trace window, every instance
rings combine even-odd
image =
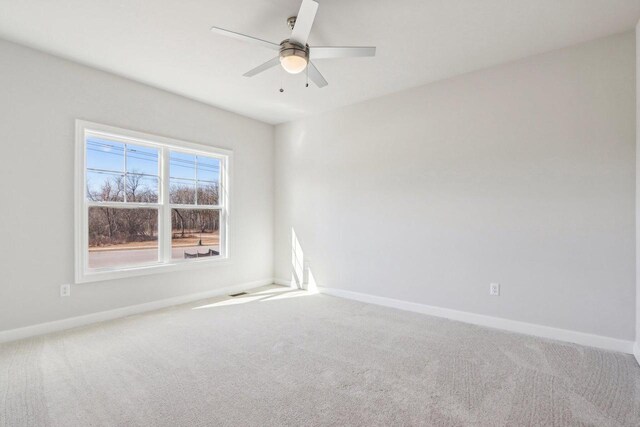
[[[76,197],[76,282],[85,282],[145,274],[197,265],[202,265],[228,258],[227,243],[230,151],[205,146],[77,120]]]

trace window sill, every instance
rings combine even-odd
[[[105,269],[84,272],[80,272],[76,277],[75,283],[78,284],[120,279],[178,271],[185,271],[199,269],[221,265],[225,265],[230,263],[229,257],[217,257],[210,259],[195,259],[187,261],[178,261],[167,263],[161,263],[127,268]]]

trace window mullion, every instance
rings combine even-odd
[[[165,148],[161,148],[161,169],[160,173],[161,195],[161,199],[162,207],[160,216],[161,224],[160,246],[161,254],[161,261],[166,263],[171,261],[171,216],[170,195],[169,176],[170,172],[169,165],[169,150]]]
[[[227,160],[223,161],[220,161],[219,165],[218,188],[218,204],[221,208],[219,217],[220,219],[219,233],[220,243],[220,252],[223,257],[228,257],[228,234],[227,213],[228,201],[226,197],[226,192],[223,191],[226,187]]]
[[[122,209],[130,210],[137,209],[148,209],[161,210],[162,205],[158,204],[130,203],[114,202],[115,203],[86,202],[85,204],[86,208],[99,208]]]
[[[127,144],[124,144],[124,161],[123,182],[123,193],[124,191],[123,198],[125,204],[127,201],[127,188],[126,190],[127,182]]]
[[[175,209],[181,209],[204,210],[221,210],[225,208],[221,205],[203,205],[183,204],[169,204],[170,208]]]
[[[195,195],[194,202],[195,200],[195,205],[198,205],[198,189],[199,185],[198,180],[198,156],[196,156],[194,157],[195,167]]]

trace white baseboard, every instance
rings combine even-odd
[[[73,328],[99,322],[128,316],[209,298],[246,291],[261,286],[269,285],[275,283],[272,278],[229,286],[204,292],[186,295],[125,307],[49,322],[24,327],[10,330],[0,331],[0,343],[7,342],[44,334]]]
[[[338,289],[320,287],[319,291],[325,294],[393,308],[446,318],[463,322],[546,338],[575,343],[634,355],[640,365],[640,344],[624,340],[534,324],[433,306]],[[186,295],[80,316],[19,328],[0,332],[0,343],[12,341],[114,319],[205,299],[244,291],[261,286],[272,284],[292,286],[291,280],[275,278],[239,284],[204,292]]]
[[[409,311],[450,319],[467,323],[540,337],[574,343],[603,349],[631,354],[634,354],[634,342],[570,330],[562,329],[518,321],[461,311],[422,304],[366,294],[332,288],[318,287],[320,292],[328,295]],[[640,363],[640,349],[636,343],[635,354]]]
[[[274,282],[273,283],[277,285],[284,286],[292,287],[296,285],[295,284],[292,279],[274,278]]]
[[[640,344],[639,342],[635,342],[633,346],[633,353],[638,364],[640,364]]]

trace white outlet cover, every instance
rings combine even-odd
[[[491,283],[490,286],[490,295],[493,296],[499,296],[500,294],[500,284],[496,283]]]
[[[60,288],[60,295],[61,297],[65,297],[70,296],[70,284],[62,284]]]

